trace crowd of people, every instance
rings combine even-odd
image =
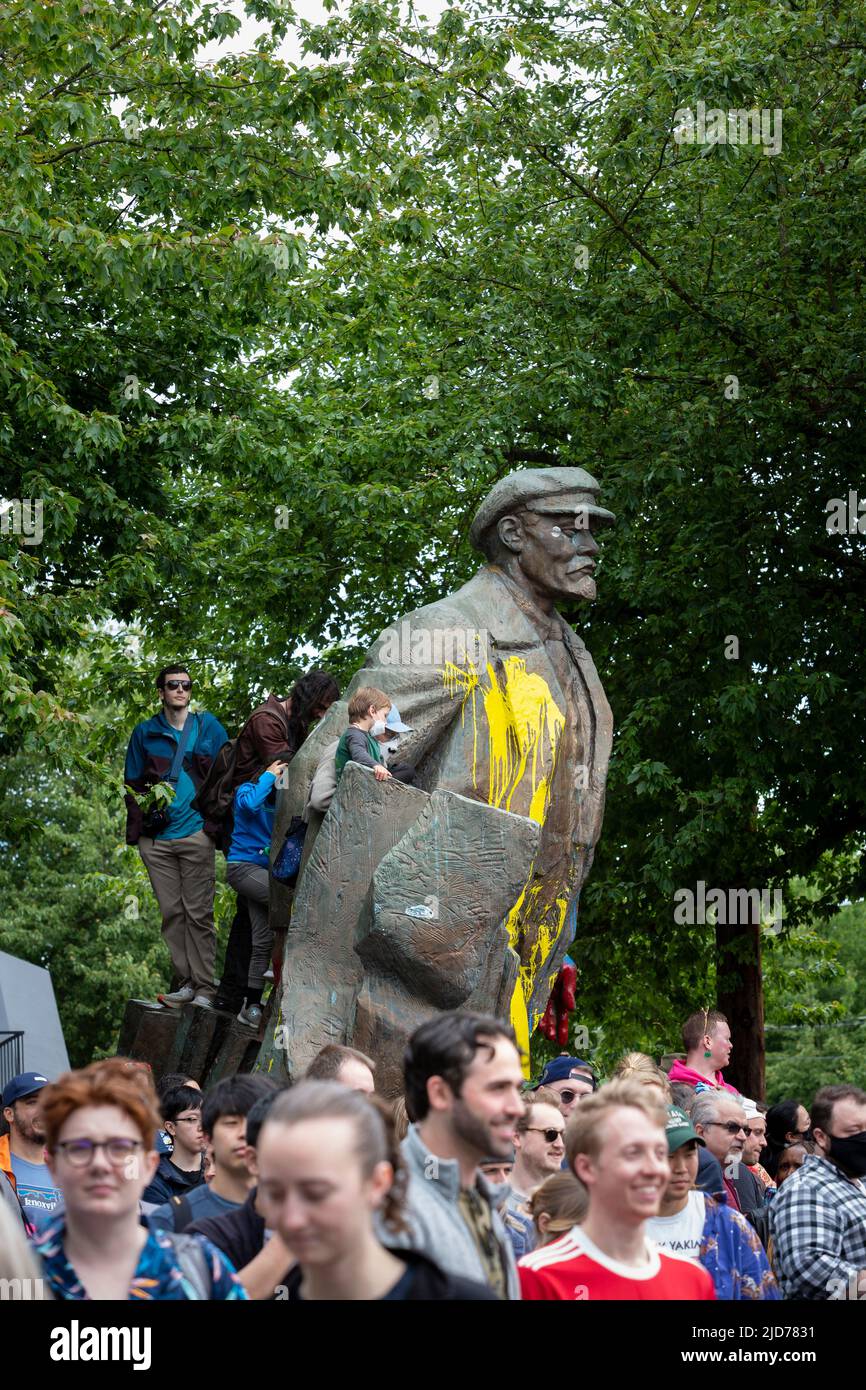
[[[683,1024],[683,1053],[666,1072],[646,1054],[627,1051],[604,1083],[587,1060],[562,1053],[527,1083],[514,1033],[502,1020],[470,1013],[444,1012],[419,1026],[405,1049],[403,1094],[378,1096],[374,1060],[347,1046],[327,1045],[296,1084],[282,1089],[264,1073],[231,1075],[202,1090],[196,1077],[174,1073],[154,1079],[147,1064],[116,1056],[53,1079],[31,1071],[12,1078],[3,1091],[0,1143],[0,1278],[55,1299],[236,1300],[822,1300],[866,1297],[866,1093],[852,1085],[826,1085],[810,1102],[788,1098],[770,1107],[742,1095],[724,1076],[734,1044],[726,1017],[703,1008]],[[191,711],[192,678],[182,664],[159,671],[160,712],[134,728],[126,759],[127,841],[138,846],[158,902],[175,978],[153,1006],[231,1009],[245,1028],[261,1030],[265,984],[280,968],[268,911],[270,883],[284,857],[296,869],[305,828],[292,824],[277,863],[271,863],[277,786],[310,729],[340,694],[328,672],[310,671],[284,700],[272,695],[250,715],[235,741],[211,714]],[[323,751],[308,793],[307,811],[326,812],[348,760],[366,766],[377,779],[415,779],[398,746],[407,727],[385,691],[363,686],[348,704],[346,729]],[[228,881],[238,895],[222,979],[215,985],[214,885],[216,848],[226,853]]]
[[[291,1088],[258,1073],[224,1078],[201,1093],[195,1078],[173,1073],[154,1082],[147,1065],[116,1056],[51,1080],[32,1072],[11,1079],[2,1095],[6,1134],[0,1141],[0,1278],[55,1299],[242,1300],[833,1300],[866,1297],[866,1092],[845,1083],[821,1088],[807,1109],[798,1098],[767,1107],[742,1096],[722,1076],[733,1043],[725,1016],[702,1009],[683,1026],[686,1057],[666,1073],[644,1053],[627,1053],[604,1083],[584,1059],[560,1054],[527,1083],[512,1028],[496,1018],[461,1012],[440,1013],[415,1030],[405,1050],[403,1094],[385,1099],[376,1093],[376,1062],[351,1048],[329,1044]]]

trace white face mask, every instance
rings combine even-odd
[[[384,720],[375,720],[370,731],[373,737],[378,737],[386,732],[386,725]]]

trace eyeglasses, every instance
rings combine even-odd
[[[570,1089],[565,1089],[559,1092],[560,1099],[563,1104],[567,1105],[573,1102],[577,1098],[591,1094],[590,1091],[584,1092],[580,1092]]]
[[[97,1149],[105,1149],[107,1160],[113,1165],[120,1166],[139,1149],[143,1147],[143,1141],[124,1138],[118,1138],[96,1142],[83,1138],[59,1143],[55,1147],[61,1151],[72,1167],[83,1168],[89,1166]]]
[[[189,1116],[177,1116],[174,1123],[184,1123],[193,1124],[200,1127],[202,1123],[201,1113],[197,1112],[196,1114]]]
[[[726,1129],[731,1136],[742,1133],[748,1136],[750,1133],[746,1126],[733,1121],[727,1122],[706,1122],[710,1125]]]
[[[166,688],[170,690],[176,690],[181,689],[188,692],[191,688],[191,680],[180,680],[166,679],[165,684]]]
[[[529,1127],[525,1132],[537,1132],[543,1134],[546,1143],[551,1144],[563,1137],[564,1130],[553,1128],[545,1128]]]

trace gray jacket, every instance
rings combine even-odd
[[[431,1258],[444,1272],[487,1283],[486,1273],[471,1232],[463,1219],[458,1202],[460,1191],[460,1171],[457,1161],[442,1159],[428,1152],[415,1125],[411,1125],[400,1149],[409,1175],[406,1216],[411,1230],[395,1239],[389,1231],[388,1244],[416,1249]],[[501,1251],[506,1274],[509,1299],[520,1300],[520,1285],[511,1243],[493,1198],[500,1192],[479,1173],[477,1180],[478,1190],[491,1207],[493,1232]]]

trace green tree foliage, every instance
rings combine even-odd
[[[808,1106],[817,1088],[832,1082],[849,1082],[866,1088],[866,945],[864,941],[866,903],[847,903],[831,921],[798,928],[775,957],[767,974],[768,1017],[767,1098],[770,1103],[786,1098],[801,1098]]]
[[[29,818],[39,829],[10,841],[0,836],[0,948],[50,971],[71,1064],[75,1067],[112,1052],[128,998],[152,999],[171,979],[171,961],[162,940],[160,916],[146,871],[136,850],[124,844],[122,808],[117,799],[74,770],[58,776],[36,759],[20,755],[6,768],[6,803],[10,807],[19,826]],[[219,968],[236,899],[224,881],[219,855],[216,912]]]
[[[144,868],[136,852],[126,848],[118,834],[118,816],[93,799],[92,791],[74,780],[49,775],[34,762],[17,759],[14,786],[8,797],[25,799],[42,827],[40,836],[4,846],[0,865],[0,898],[3,904],[2,949],[50,970],[71,1063],[79,1066],[110,1050],[128,997],[153,997],[169,978],[170,963],[160,937],[159,916]]]
[[[391,3],[350,3],[319,27],[296,19],[288,5],[248,0],[247,12],[267,25],[253,51],[196,64],[200,43],[231,33],[236,20],[215,6],[60,1],[0,11],[0,144],[7,172],[0,194],[0,369],[4,492],[45,498],[45,541],[35,548],[3,538],[0,655],[5,740],[60,755],[110,671],[123,723],[142,713],[144,654],[187,655],[218,712],[234,725],[263,686],[284,687],[308,651],[322,653],[345,675],[381,625],[465,579],[476,563],[465,538],[474,507],[495,478],[516,465],[551,462],[588,466],[620,524],[605,540],[596,608],[574,614],[603,676],[617,724],[605,830],[578,924],[579,1020],[627,1046],[674,1047],[682,1014],[712,999],[716,986],[712,926],[673,922],[673,891],[698,882],[785,890],[787,934],[862,896],[865,563],[860,533],[829,534],[826,505],[862,484],[865,4],[821,8],[815,1],[572,5],[560,0],[473,1],[447,8],[434,24]],[[714,109],[781,112],[781,145],[683,142],[683,110]],[[301,67],[280,59],[277,45],[290,25],[305,49]],[[106,724],[96,722],[90,757],[105,767]],[[819,897],[797,897],[792,877],[807,878]],[[128,654],[130,624],[143,644]]]

